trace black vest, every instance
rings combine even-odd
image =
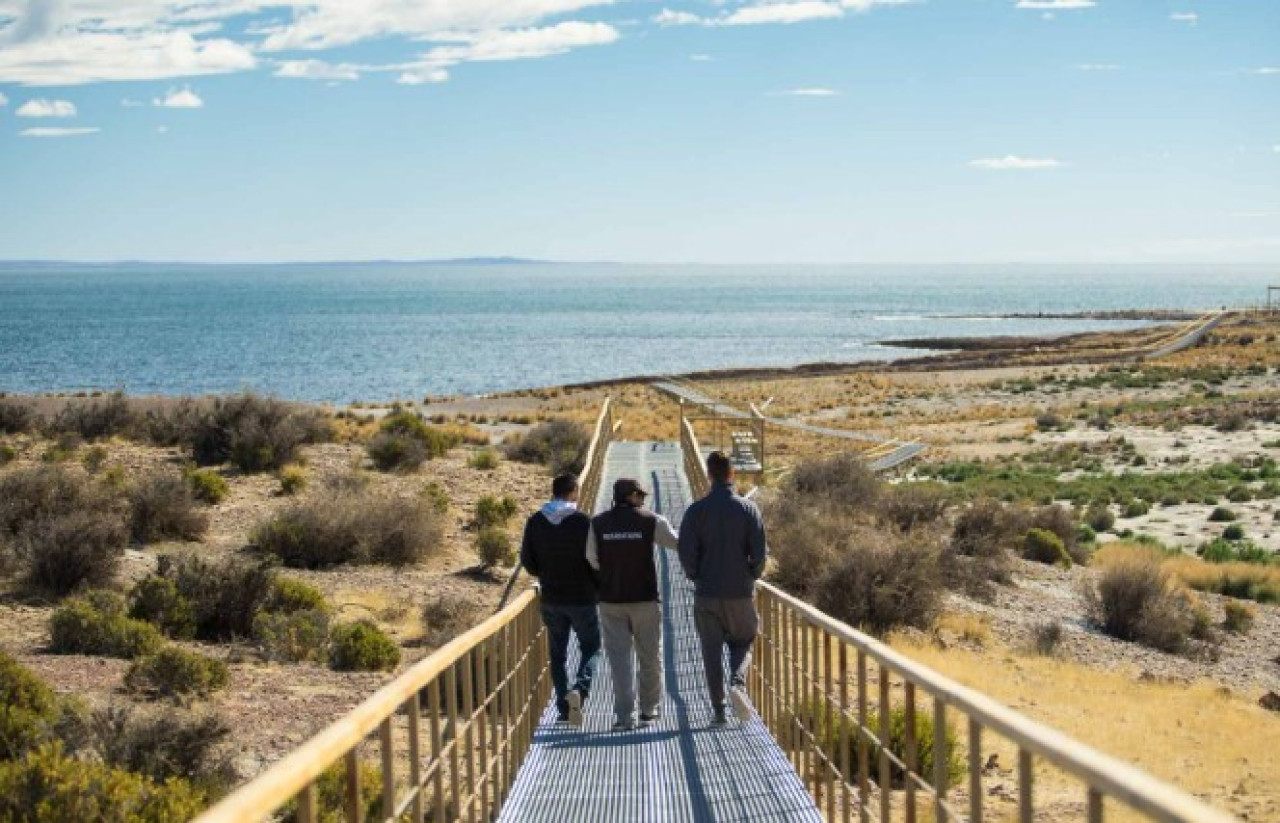
[[[654,553],[654,537],[656,529],[656,519],[652,513],[623,504],[593,518],[592,522],[598,555],[600,584],[599,600],[606,603],[630,603],[651,602],[659,600]]]
[[[563,605],[594,605],[597,601],[594,574],[586,559],[586,545],[590,521],[581,511],[570,514],[557,525],[553,524],[540,512],[531,517],[528,524],[530,547],[538,565],[542,599],[545,603]]]

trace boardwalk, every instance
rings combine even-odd
[[[703,686],[702,664],[692,621],[692,587],[681,571],[674,553],[657,549],[663,603],[665,691],[660,722],[630,733],[611,733],[611,680],[606,663],[586,707],[586,722],[582,731],[554,721],[554,708],[549,705],[499,820],[505,823],[592,821],[661,821],[673,823],[700,823],[712,821],[817,821],[821,819],[798,775],[759,718],[720,729],[707,728],[712,711]],[[631,475],[652,486],[654,508],[667,516],[676,527],[691,497],[677,443],[618,442],[611,445],[596,510],[608,505],[614,478]]]

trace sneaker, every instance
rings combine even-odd
[[[626,719],[618,720],[611,726],[611,731],[616,732],[623,732],[635,730],[636,726],[634,719],[627,718]]]
[[[726,725],[727,721],[725,709],[722,707],[716,707],[710,725],[713,727],[722,727]]]
[[[576,690],[570,690],[565,697],[568,708],[566,718],[567,722],[571,725],[577,727],[581,727],[584,722],[584,718],[582,710],[582,696],[580,692]]]
[[[556,721],[558,723],[563,723],[568,722],[569,716],[567,711],[558,711]]]
[[[750,720],[752,716],[752,706],[750,700],[743,687],[740,686],[730,689],[730,699],[736,716],[739,721],[746,722]]]
[[[652,710],[640,713],[639,718],[642,723],[651,723],[660,719],[661,715],[661,709],[656,707]]]

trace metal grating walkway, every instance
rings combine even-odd
[[[673,552],[657,549],[664,615],[664,696],[660,721],[629,733],[612,733],[612,690],[607,661],[603,663],[585,710],[586,721],[582,730],[556,723],[554,707],[549,705],[499,820],[514,823],[590,821],[661,821],[665,823],[709,823],[713,821],[821,821],[821,817],[791,764],[758,718],[742,725],[733,720],[723,729],[708,728],[712,708],[706,695],[701,658],[692,618],[693,591]],[[630,475],[652,486],[654,509],[667,516],[676,528],[691,495],[677,443],[617,442],[610,446],[596,510],[609,504],[614,478]]]

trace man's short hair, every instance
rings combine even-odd
[[[571,473],[565,473],[554,478],[552,486],[552,493],[555,498],[561,499],[571,494],[579,489],[579,482],[577,476]]]
[[[723,452],[718,450],[710,453],[706,460],[706,468],[711,480],[721,482],[729,480],[732,474],[732,465],[727,455]]]

